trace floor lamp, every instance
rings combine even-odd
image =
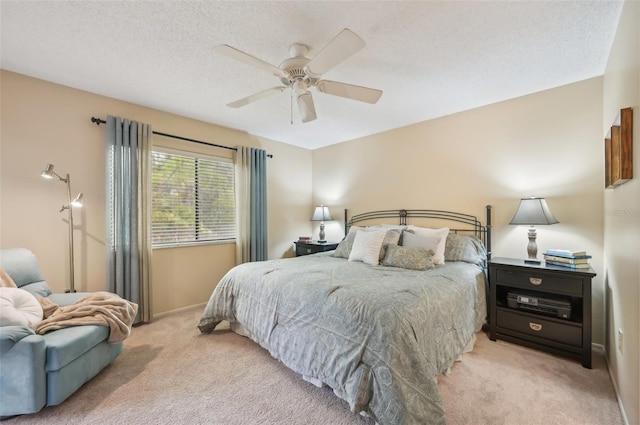
[[[42,178],[53,179],[54,176],[58,177],[60,181],[66,183],[67,191],[67,203],[61,207],[60,212],[68,209],[69,227],[69,257],[70,279],[70,288],[67,292],[76,292],[74,282],[74,239],[73,232],[74,228],[73,217],[73,207],[82,207],[82,202],[83,194],[79,193],[75,198],[71,199],[70,176],[68,173],[65,178],[55,173],[53,164],[47,164],[46,168],[41,173]]]

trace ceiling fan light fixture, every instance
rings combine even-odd
[[[296,80],[293,85],[293,89],[297,95],[302,95],[306,93],[307,93],[308,86],[307,86],[306,82],[305,82],[301,80]]]
[[[305,123],[315,120],[317,117],[311,93],[306,92],[297,96],[297,100],[301,121]]]

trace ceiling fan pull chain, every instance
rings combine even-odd
[[[291,90],[290,103],[290,124],[293,125],[293,90]]]

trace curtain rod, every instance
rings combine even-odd
[[[216,144],[188,138],[180,136],[173,135],[161,132],[156,131],[152,131],[154,135],[158,135],[167,137],[201,144],[237,151],[237,148]],[[91,122],[99,126],[101,124],[106,124],[106,121],[95,117],[91,117]],[[274,158],[272,154],[265,155],[270,158]]]

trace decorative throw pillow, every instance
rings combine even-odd
[[[462,261],[474,264],[482,264],[486,258],[486,250],[481,240],[477,237],[473,235],[459,235],[451,232],[447,237],[445,251],[445,261]]]
[[[440,237],[433,237],[421,236],[417,235],[411,231],[405,231],[403,237],[403,241],[402,246],[416,248],[426,248],[431,250],[435,253],[436,250],[441,239]]]
[[[437,229],[417,227],[418,226],[409,225],[407,230],[412,230],[416,235],[426,237],[436,237],[440,238],[433,257],[433,265],[445,264],[445,258],[444,254],[446,243],[446,239],[449,232],[449,228],[441,228]]]
[[[348,259],[351,251],[352,249],[353,242],[346,239],[343,239],[338,245],[336,249],[332,255],[334,257],[340,258],[344,258]]]
[[[381,224],[380,227],[385,228],[388,230],[393,229],[393,230],[397,230],[400,232],[399,235],[398,241],[395,243],[398,245],[402,245],[402,240],[404,231],[407,229],[407,225],[384,224]]]
[[[348,258],[351,251],[356,234],[360,232],[368,232],[384,230],[386,234],[379,252],[379,261],[381,261],[384,256],[386,246],[391,243],[398,244],[401,234],[401,230],[393,228],[379,227],[381,226],[366,227],[352,226],[345,238],[341,241],[333,255],[334,257],[343,258]]]
[[[20,326],[29,327],[39,322],[43,319],[43,310],[41,305],[33,294],[23,289],[8,287],[0,287],[0,326]]]
[[[379,262],[381,262],[385,255],[386,249],[389,244],[399,244],[400,236],[401,238],[402,231],[398,229],[393,229],[383,228],[386,232],[379,254]]]
[[[349,229],[349,231],[345,238],[345,240],[350,240],[352,243],[353,241],[356,233],[361,230],[365,230],[366,229],[365,227],[357,226],[351,226]]]
[[[432,260],[433,256],[433,251],[427,248],[399,246],[391,244],[387,246],[385,257],[382,261],[382,265],[416,270],[425,270],[433,268],[433,264]]]
[[[356,233],[352,248],[348,260],[351,261],[361,261],[367,264],[374,265],[378,265],[380,261],[379,257],[383,241],[386,235],[386,230],[378,230],[376,231],[359,231]]]
[[[340,258],[348,258],[352,248],[353,242],[355,238],[356,233],[361,230],[364,230],[365,228],[357,226],[351,226],[347,234],[339,244],[336,249],[332,256]]]

